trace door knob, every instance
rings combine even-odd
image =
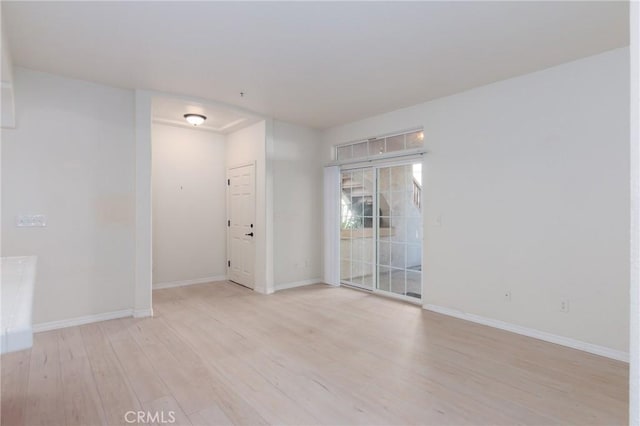
[[[252,232],[250,233],[248,233],[244,235],[253,237],[254,235],[254,233]]]

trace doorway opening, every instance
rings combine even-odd
[[[264,269],[257,262],[262,256],[256,255],[266,248],[264,211],[266,198],[261,183],[265,181],[266,145],[267,125],[265,120],[252,114],[212,102],[154,94],[149,99],[151,125],[148,139],[150,204],[151,231],[149,240],[151,259],[150,288],[156,290],[200,284],[218,283],[231,280],[260,292],[266,292]],[[191,115],[201,117],[198,126],[185,119]],[[163,293],[165,298],[180,293],[176,290]],[[232,243],[231,233],[239,235],[238,244]],[[234,183],[239,192],[238,197],[229,183]]]
[[[340,282],[345,285],[380,293],[418,303],[422,300],[422,207],[422,159],[416,159],[398,162],[341,170],[340,211]]]

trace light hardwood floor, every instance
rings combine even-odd
[[[36,334],[33,349],[2,356],[2,425],[124,425],[127,411],[160,412],[166,422],[175,416],[175,424],[214,425],[236,424],[345,425],[365,424],[484,425],[540,425],[575,424],[621,425],[627,423],[627,364],[422,310],[418,307],[353,290],[316,285],[263,296],[236,285],[225,282],[154,291],[154,318],[115,320]]]

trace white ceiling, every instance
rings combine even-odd
[[[260,120],[259,117],[240,111],[211,103],[176,98],[162,97],[154,97],[152,101],[152,117],[154,122],[176,126],[193,128],[194,126],[185,121],[184,114],[190,113],[203,115],[207,118],[202,125],[197,126],[197,129],[212,131],[220,133],[230,133],[254,123]]]
[[[149,89],[215,100],[287,121],[323,128],[433,99],[506,78],[530,72],[628,44],[628,2],[195,2],[2,2],[2,11],[15,65],[120,87]]]

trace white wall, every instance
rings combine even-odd
[[[153,238],[153,284],[157,284],[213,278],[223,279],[226,274],[226,196],[225,137],[211,132],[159,124],[152,125]]]
[[[640,288],[640,150],[640,4],[636,2],[630,2],[630,117],[631,123],[630,141],[631,193],[631,226],[630,232],[631,236],[630,307],[630,324],[629,413],[629,424],[635,426],[640,426]]]
[[[2,129],[2,256],[38,255],[38,268],[34,305],[34,324],[132,308],[134,292],[134,160],[134,92],[15,68],[15,87],[20,96],[16,111],[19,125],[16,129]],[[22,214],[44,214],[47,218],[47,228],[16,228],[15,217]]]
[[[320,281],[322,266],[322,194],[318,193],[318,188],[322,188],[322,180],[320,135],[318,131],[305,127],[274,120],[273,127],[274,144],[272,156],[274,199],[274,278],[276,289],[313,281]]]
[[[272,223],[268,218],[268,206],[269,194],[267,170],[267,124],[264,120],[255,124],[232,133],[226,136],[226,152],[227,168],[254,163],[256,167],[256,218],[254,234],[256,253],[255,278],[255,290],[264,293],[273,293],[273,277],[268,258],[272,249],[267,233],[267,227],[271,227]]]
[[[134,317],[145,317],[153,315],[152,306],[152,224],[150,219],[152,215],[152,182],[151,167],[152,163],[151,144],[152,109],[152,95],[150,91],[135,90],[135,119],[134,123],[135,129],[135,266]]]
[[[618,49],[556,67],[327,130],[323,135],[325,160],[329,161],[332,144],[423,125],[427,145],[425,203],[425,304],[431,304],[531,328],[624,352],[628,351],[629,309],[629,163],[629,49]],[[569,299],[570,313],[560,312],[560,299]],[[503,298],[504,290],[512,291],[512,302],[506,303]],[[442,217],[442,226],[436,226],[436,217]]]
[[[0,71],[0,126],[4,128],[11,128],[15,127],[15,117],[13,65],[11,53],[8,44],[8,39],[5,34],[5,25],[0,25],[2,32],[1,36]]]

